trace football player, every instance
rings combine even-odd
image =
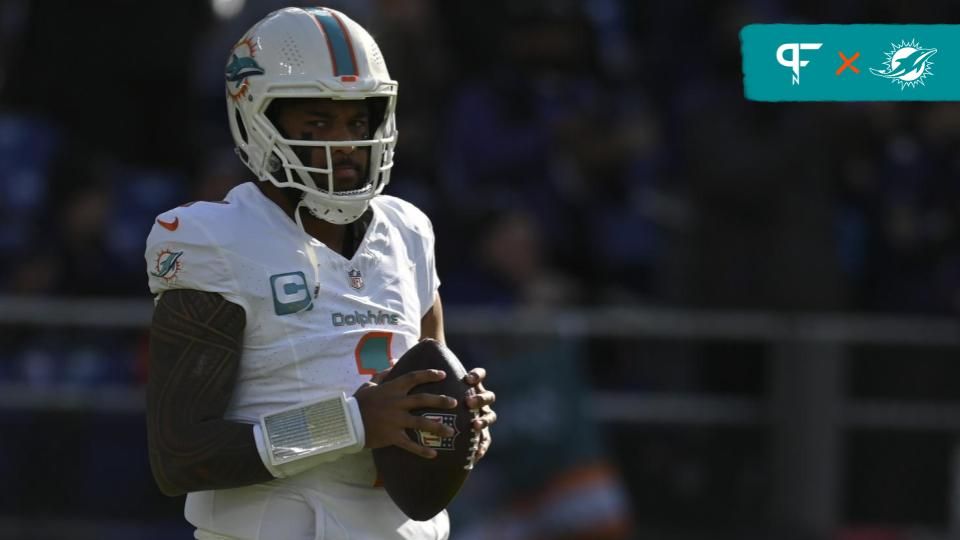
[[[232,188],[224,201],[191,203],[159,215],[147,241],[146,262],[156,304],[151,331],[147,413],[150,460],[156,482],[166,495],[187,494],[185,513],[198,539],[323,539],[447,538],[450,525],[445,511],[424,523],[408,519],[377,484],[371,449],[394,444],[429,460],[437,453],[407,438],[405,428],[451,437],[450,427],[409,413],[413,408],[454,408],[455,399],[438,395],[406,395],[417,384],[440,380],[442,371],[417,371],[382,384],[382,373],[420,338],[445,339],[430,219],[408,202],[381,193],[389,181],[397,138],[395,115],[397,88],[371,35],[344,14],[328,8],[289,8],[272,13],[252,27],[229,53],[225,75],[229,123],[239,156],[259,180]],[[495,394],[483,388],[484,370],[477,367],[465,380],[478,390],[466,406],[483,412],[473,426],[480,434],[480,457],[489,448]]]

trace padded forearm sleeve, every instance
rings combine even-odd
[[[365,443],[364,430],[357,400],[342,393],[338,395],[263,415],[259,424],[254,425],[253,432],[259,454],[266,468],[277,478],[285,478],[312,468],[318,464],[335,460],[346,454],[358,452],[363,449]]]

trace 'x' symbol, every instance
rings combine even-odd
[[[859,69],[852,64],[860,55],[859,51],[855,52],[849,59],[843,54],[843,52],[838,51],[839,56],[843,59],[843,63],[836,71],[835,75],[839,76],[844,70],[848,67],[853,71],[858,74],[860,73]]]

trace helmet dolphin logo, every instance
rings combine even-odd
[[[234,82],[236,87],[239,87],[243,80],[250,76],[261,75],[265,73],[264,69],[251,57],[243,57],[233,54],[231,59],[226,68],[226,80],[230,82]]]

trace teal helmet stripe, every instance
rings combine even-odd
[[[310,10],[326,39],[333,63],[334,76],[351,75],[355,76],[359,75],[352,43],[346,28],[338,17],[333,13],[324,9]]]

